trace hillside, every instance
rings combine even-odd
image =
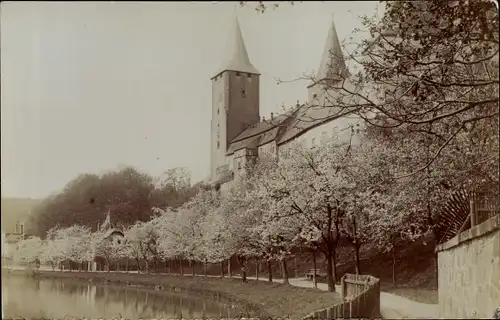
[[[2,232],[14,232],[15,229],[15,225],[18,220],[26,223],[30,215],[32,210],[42,201],[41,199],[21,198],[7,198],[1,197],[1,216]]]

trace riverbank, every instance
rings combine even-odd
[[[83,272],[39,271],[34,277],[41,278],[63,278],[89,282],[141,286],[150,290],[164,290],[180,292],[184,291],[196,294],[222,298],[240,305],[248,306],[250,310],[258,310],[259,317],[288,317],[292,319],[299,319],[319,309],[325,308],[340,302],[340,295],[315,289],[303,288],[294,286],[255,280],[249,280],[245,283],[238,279],[219,278],[198,276],[194,277],[190,276],[128,273],[114,272]],[[24,275],[26,271],[12,270],[11,274]]]

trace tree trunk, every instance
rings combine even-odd
[[[295,254],[294,257],[294,278],[297,278],[298,276],[297,260],[297,256]]]
[[[232,278],[232,269],[231,258],[232,258],[231,256],[228,260],[228,277],[231,278]]]
[[[432,242],[434,251],[434,265],[435,281],[435,285],[437,289],[438,287],[438,278],[439,274],[438,263],[438,254],[435,249],[436,249],[436,245],[438,241],[438,237],[436,228],[433,227],[433,238],[434,238]]]
[[[392,275],[393,287],[396,287],[396,272],[395,268],[396,264],[396,255],[395,246],[393,246],[392,251]]]
[[[183,264],[183,260],[181,257],[179,260],[180,271],[180,275],[184,275]]]
[[[335,292],[335,286],[333,268],[333,253],[331,249],[327,248],[326,258],[327,262],[327,275],[328,291],[331,292]]]
[[[316,255],[316,251],[314,250],[312,250],[313,262],[313,267],[314,271],[313,276],[313,280],[314,288],[317,288],[317,283],[316,274],[317,266]]]
[[[360,261],[359,257],[360,249],[360,244],[358,244],[357,239],[355,243],[354,242],[355,252],[355,262],[356,274],[361,274],[360,267]]]
[[[242,280],[243,282],[247,282],[247,277],[246,262],[246,258],[242,258],[240,259],[241,265],[241,272]]]
[[[336,260],[336,248],[335,245],[332,251],[332,271],[334,284],[338,283],[337,282],[337,277]]]
[[[224,278],[224,261],[223,259],[220,263],[220,269],[221,273],[220,277],[223,278]]]
[[[192,275],[194,278],[195,274],[195,269],[196,265],[194,260],[190,260],[190,262],[192,269]]]
[[[207,272],[208,262],[206,258],[204,261],[204,276],[207,277]]]
[[[256,279],[259,280],[259,274],[260,260],[257,259],[256,262]]]
[[[269,282],[273,282],[272,264],[271,260],[268,259],[267,261],[268,275],[268,280]]]
[[[127,256],[126,261],[126,265],[125,269],[127,270],[125,270],[127,274],[129,271],[129,259]]]
[[[435,282],[436,288],[438,288],[439,282],[438,276],[439,276],[438,259],[438,253],[436,252],[434,252],[434,264]]]
[[[288,284],[289,286],[289,278],[287,265],[286,258],[282,258],[284,259],[281,259],[281,265],[283,281],[284,284]]]

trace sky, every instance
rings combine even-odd
[[[361,28],[360,15],[375,14],[378,2],[323,2],[285,3],[262,14],[255,11],[253,3],[242,8],[234,2],[1,2],[1,181],[2,197],[21,197],[42,198],[57,192],[80,173],[101,174],[127,165],[157,177],[169,168],[184,167],[191,171],[193,183],[208,177],[210,154],[211,79],[223,64],[235,16],[238,17],[251,63],[260,71],[260,115],[269,117],[270,112],[279,113],[283,104],[289,106],[307,99],[306,81],[296,81],[278,84],[276,79],[291,80],[316,70],[319,66],[329,27],[334,20],[340,41],[349,38],[355,28]],[[357,34],[354,39],[367,36]]]

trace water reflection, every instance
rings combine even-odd
[[[66,316],[82,318],[116,318],[120,316],[128,319],[151,318],[173,318],[230,317],[249,313],[246,308],[223,302],[219,300],[190,296],[185,293],[175,293],[163,291],[154,292],[141,289],[121,286],[85,284],[69,280],[55,279],[36,279],[19,276],[7,276],[2,278],[2,296],[4,317],[9,318],[62,318]]]

